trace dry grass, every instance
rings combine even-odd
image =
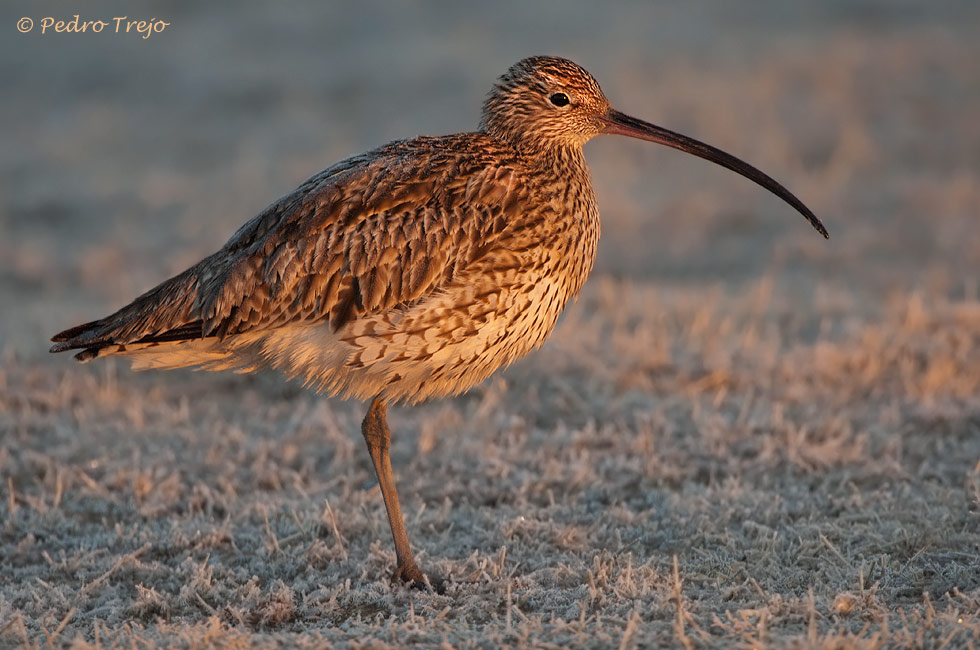
[[[35,647],[563,647],[810,648],[975,647],[980,644],[980,242],[980,159],[977,12],[968,2],[941,15],[909,6],[866,20],[874,5],[780,14],[774,1],[762,15],[739,17],[726,10],[624,7],[620,18],[514,5],[409,16],[381,7],[282,17],[270,9],[176,10],[179,35],[137,43],[85,38],[4,41],[3,70],[16,90],[0,107],[3,134],[0,219],[0,348],[0,645]],[[392,410],[394,465],[420,563],[451,578],[446,596],[404,590],[387,579],[394,562],[383,506],[358,431],[363,405],[319,398],[273,377],[131,372],[119,363],[76,365],[44,354],[49,333],[104,312],[218,246],[243,219],[311,172],[348,153],[397,136],[467,128],[488,82],[513,59],[542,50],[573,55],[594,71],[621,108],[734,150],[784,180],[823,216],[834,238],[823,243],[799,217],[739,179],[638,143],[607,141],[589,147],[605,226],[597,273],[544,349],[458,400]],[[573,50],[563,47],[592,22],[602,36]],[[2,26],[38,10],[3,6]],[[250,44],[261,35],[275,47],[259,57]],[[484,43],[479,23],[504,40]],[[421,44],[438,32],[446,49]],[[320,66],[348,56],[349,66]],[[381,56],[400,47],[413,56]]]

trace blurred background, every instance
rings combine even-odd
[[[646,143],[606,137],[587,146],[604,225],[597,274],[655,286],[712,286],[724,289],[772,274],[778,290],[805,301],[835,299],[843,311],[875,312],[891,293],[922,291],[955,297],[976,296],[980,254],[977,219],[980,214],[980,6],[975,2],[855,1],[788,3],[772,0],[748,3],[514,2],[485,3],[385,3],[4,2],[0,8],[0,77],[4,91],[0,111],[0,349],[26,359],[45,358],[50,333],[104,314],[218,248],[239,225],[309,176],[344,157],[398,138],[475,129],[484,96],[497,76],[523,56],[546,53],[568,56],[590,70],[619,109],[714,144],[760,167],[788,186],[821,216],[832,234],[826,243],[792,209],[744,179],[700,160]],[[69,20],[77,12],[82,19],[159,19],[170,23],[161,34],[39,33],[42,17]],[[36,22],[31,33],[18,33],[16,22],[25,15]]]

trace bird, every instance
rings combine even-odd
[[[793,206],[826,239],[828,231],[810,209],[778,182],[749,164],[708,144],[624,114],[612,107],[593,75],[565,57],[533,56],[517,62],[498,78],[485,100],[477,131],[399,140],[334,164],[307,180],[244,224],[218,251],[138,297],[112,315],[56,333],[51,353],[76,349],[79,362],[110,356],[129,357],[133,369],[194,367],[203,370],[249,372],[270,368],[300,380],[318,393],[370,402],[360,428],[377,476],[395,547],[395,578],[416,587],[443,591],[443,578],[424,573],[416,563],[401,512],[389,451],[388,405],[460,394],[540,346],[552,331],[562,310],[579,292],[593,267],[600,230],[599,213],[582,145],[598,135],[615,134],[657,143],[712,161],[753,181]]]

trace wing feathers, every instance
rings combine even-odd
[[[172,341],[213,336],[221,339],[234,334],[295,324],[328,322],[335,330],[361,315],[412,303],[440,287],[492,247],[508,228],[523,217],[518,210],[529,199],[512,161],[502,160],[487,135],[472,134],[442,138],[423,138],[391,144],[376,151],[344,161],[314,177],[240,228],[221,250],[179,276],[167,281],[111,316],[59,333],[54,351],[76,347],[103,347],[137,342]],[[471,139],[488,138],[485,155]]]

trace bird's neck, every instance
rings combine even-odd
[[[589,172],[582,147],[575,145],[536,143],[535,147],[515,147],[528,166],[536,170],[553,173],[560,179],[574,179],[581,178],[588,181],[589,177]]]
[[[577,294],[592,268],[595,259],[600,229],[598,209],[593,191],[590,174],[581,146],[566,146],[539,153],[534,157],[534,171],[548,189],[548,199],[556,209],[554,220],[549,222],[550,234],[555,237],[554,246],[560,251],[564,272],[569,279],[566,300]]]

